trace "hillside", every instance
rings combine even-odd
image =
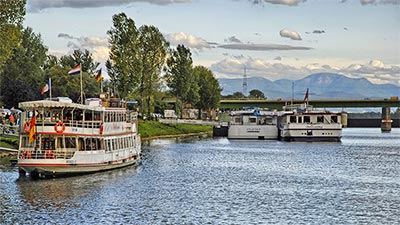
[[[296,99],[300,99],[303,98],[307,88],[309,88],[309,94],[311,99],[354,99],[377,98],[388,98],[391,96],[400,96],[400,87],[392,84],[385,84],[381,85],[372,83],[366,79],[362,78],[350,78],[339,74],[327,73],[317,73],[295,81],[284,79],[273,81],[261,77],[247,78],[247,90],[249,91],[255,89],[262,91],[268,99],[275,99],[279,98],[286,99],[290,99],[292,96],[293,83],[294,85],[294,94]],[[237,92],[242,92],[243,88],[243,78],[233,79],[221,78],[223,79],[218,79],[221,86],[223,88],[222,95],[228,95]]]

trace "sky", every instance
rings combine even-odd
[[[108,57],[109,49],[107,32],[112,26],[112,16],[122,12],[135,21],[137,27],[144,25],[152,25],[158,28],[173,48],[182,43],[191,50],[194,65],[206,66],[219,78],[242,78],[245,70],[247,77],[262,77],[271,80],[288,79],[297,80],[314,73],[325,72],[341,74],[353,78],[365,78],[376,84],[391,84],[400,85],[400,0],[27,0],[27,10],[24,25],[33,28],[35,33],[40,33],[44,43],[48,48],[50,54],[58,56],[68,55],[75,49],[89,49],[95,58],[103,66]]]

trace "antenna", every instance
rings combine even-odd
[[[244,65],[244,69],[243,84],[243,94],[246,98],[247,92],[247,79],[246,68]]]

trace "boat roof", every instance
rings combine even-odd
[[[20,102],[18,107],[24,109],[41,108],[77,108],[87,110],[96,110],[100,111],[101,110],[105,110],[105,108],[101,106],[97,106],[80,104],[71,102],[67,102],[61,101],[63,102],[58,101],[46,100],[39,100],[35,101]]]

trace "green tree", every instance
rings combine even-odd
[[[141,70],[138,65],[139,60],[138,53],[138,40],[139,32],[135,25],[134,21],[126,16],[124,13],[113,15],[113,26],[107,33],[109,36],[110,49],[109,60],[107,60],[106,65],[111,80],[111,84],[114,90],[113,90],[119,97],[124,98],[135,91],[139,85],[140,75],[139,71]]]
[[[221,96],[221,94],[222,88],[220,88],[218,80],[214,77],[214,74],[210,70],[203,66],[197,66],[195,67],[194,68],[194,73],[197,78],[197,79],[199,86],[199,91],[200,99],[198,102],[197,107],[200,109],[207,110],[214,109],[218,108]]]
[[[236,92],[232,94],[232,98],[237,99],[247,98],[246,97],[242,92]]]
[[[178,45],[176,50],[172,50],[171,55],[167,60],[167,65],[165,78],[168,86],[171,90],[172,94],[176,97],[178,106],[180,105],[180,100],[184,103],[189,103],[193,105],[197,103],[200,99],[199,92],[199,87],[195,76],[193,72],[193,63],[190,50],[183,45]]]
[[[254,89],[249,92],[249,97],[252,98],[265,99],[265,96],[263,92],[257,89]]]
[[[32,29],[28,27],[22,31],[21,45],[15,49],[12,58],[8,60],[4,67],[2,74],[3,80],[1,87],[1,93],[3,101],[7,107],[17,107],[18,103],[22,101],[35,100],[41,97],[41,88],[45,85],[44,76],[42,68],[45,64],[47,48],[43,44],[40,35],[33,33]]]
[[[164,67],[168,49],[169,49],[169,45],[161,33],[156,27],[152,26],[147,26],[145,25],[139,28],[138,47],[138,67],[140,70],[140,82],[138,90],[142,105],[142,112],[150,117],[151,113],[154,112],[154,105],[159,92],[161,87],[160,80],[160,75],[163,68]]]
[[[20,36],[22,28],[22,23],[24,18],[25,12],[25,8],[26,0],[0,0],[0,72],[5,62],[12,56],[14,50],[18,45],[20,41]]]

